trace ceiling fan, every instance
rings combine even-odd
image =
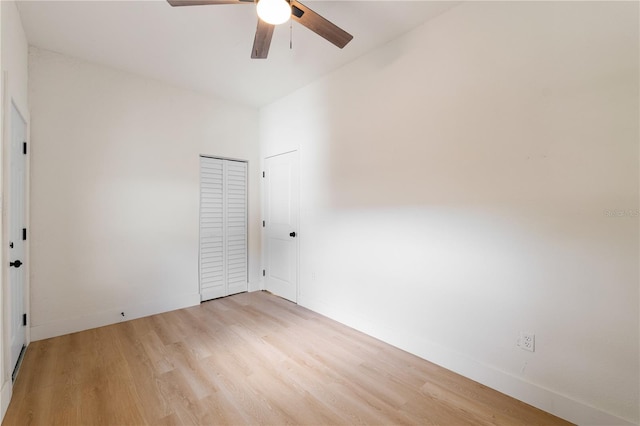
[[[257,4],[258,23],[251,55],[252,59],[263,59],[267,57],[275,25],[280,24],[292,19],[301,24],[340,48],[342,48],[352,40],[353,36],[310,9],[296,0],[167,0],[171,6],[184,6],[230,4]]]

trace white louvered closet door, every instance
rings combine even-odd
[[[224,296],[225,292],[224,249],[224,197],[223,160],[201,157],[200,162],[200,257],[200,279],[201,301]]]
[[[247,290],[247,201],[247,163],[235,161],[225,161],[225,189],[226,235],[225,246],[227,277],[227,295],[239,293]]]
[[[201,300],[207,300],[247,291],[247,164],[243,162],[201,157],[200,228],[200,282]]]

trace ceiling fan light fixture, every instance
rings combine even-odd
[[[259,0],[257,4],[257,13],[259,18],[265,22],[272,25],[278,25],[287,22],[291,16],[292,10],[288,1],[284,0]]]

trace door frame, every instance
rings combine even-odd
[[[296,252],[296,300],[294,303],[299,304],[301,284],[300,279],[300,260],[301,256],[300,247],[301,245],[300,240],[304,234],[302,231],[300,209],[301,209],[300,172],[300,153],[298,148],[294,148],[266,156],[262,159],[262,175],[261,183],[262,189],[261,216],[263,221],[266,220],[266,204],[267,190],[265,177],[266,167],[266,163],[268,159],[287,154],[295,153],[298,168],[297,179],[297,192],[298,202],[296,214],[297,214],[297,237],[295,238]],[[264,272],[268,263],[268,256],[266,227],[261,227],[262,251],[262,256],[261,268]],[[260,289],[266,291],[266,276],[263,275],[261,280]]]

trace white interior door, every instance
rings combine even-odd
[[[266,239],[265,286],[267,290],[290,301],[297,302],[298,260],[298,239],[299,187],[298,154],[294,151],[265,159],[265,235]]]
[[[22,319],[25,313],[24,294],[24,279],[25,241],[26,237],[25,214],[25,156],[24,145],[26,141],[26,123],[12,103],[11,114],[11,145],[10,168],[10,191],[9,208],[10,216],[9,225],[10,295],[9,299],[11,304],[9,311],[10,318],[11,364],[12,368],[15,368],[20,358],[21,353],[26,343],[25,326]]]
[[[204,301],[237,293],[247,291],[248,287],[247,215],[247,162],[200,157],[200,252],[199,267],[201,300]]]

